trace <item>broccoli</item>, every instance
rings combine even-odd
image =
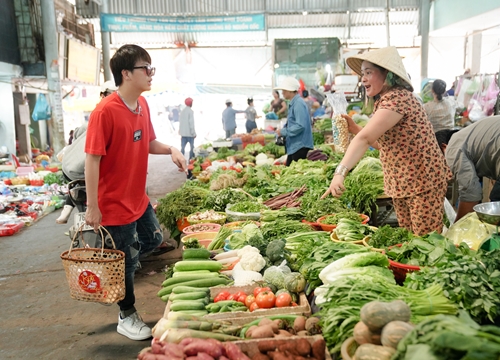
[[[265,254],[269,259],[271,263],[275,264],[279,264],[283,261],[285,253],[285,245],[286,245],[285,241],[281,240],[272,240],[268,245]]]

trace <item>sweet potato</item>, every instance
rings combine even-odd
[[[305,330],[301,331],[297,332],[297,334],[295,335],[300,336],[307,336],[309,335],[307,331]]]
[[[203,352],[207,354],[216,359],[223,355],[222,346],[220,342],[209,341],[207,340],[197,339],[185,347],[184,346],[184,351],[185,355],[189,356],[193,356],[198,354],[199,352]]]
[[[325,350],[326,344],[324,339],[317,339],[312,345],[312,354],[315,359],[320,360],[325,360]]]
[[[299,355],[299,354],[296,349],[295,344],[294,342],[288,342],[279,346],[278,347],[278,351],[282,353],[286,353],[287,352],[294,356]]]
[[[184,360],[198,360],[198,357],[196,356],[189,356]]]
[[[162,348],[162,343],[160,342],[155,342],[157,343],[152,343],[151,349],[151,353],[156,354],[164,354],[164,352]]]
[[[263,318],[259,323],[259,327],[262,326],[266,325],[270,325],[272,327],[273,331],[273,332],[277,334],[279,330],[279,328],[278,324],[274,322],[274,321],[267,318]]]
[[[142,360],[155,360],[157,359],[157,355],[149,352],[145,353],[143,353],[141,358],[139,359]]]
[[[297,333],[306,329],[306,318],[303,316],[298,316],[294,321],[293,328],[295,331]]]
[[[289,341],[283,340],[267,340],[263,341],[259,341],[257,345],[257,347],[261,353],[266,353],[271,351],[275,351],[278,347],[279,346],[283,344],[285,344]]]
[[[250,358],[243,353],[239,347],[235,344],[231,342],[224,342],[223,345],[225,349],[227,356],[230,360],[250,360]]]
[[[284,321],[280,319],[275,319],[277,320],[273,320],[273,324],[274,322],[278,328],[279,329],[285,329],[286,325],[285,327],[285,323]]]
[[[277,351],[275,351],[268,353],[268,354],[272,360],[289,360],[289,358],[284,354]]]
[[[279,330],[279,331],[278,335],[285,336],[289,337],[293,335],[291,334],[289,334],[291,333],[285,330]]]
[[[219,360],[230,360],[225,356],[224,355],[220,357]]]
[[[168,356],[172,359],[183,359],[184,355],[184,347],[179,344],[170,343],[166,343],[162,346],[162,350],[164,354]]]
[[[270,360],[269,356],[265,355],[267,354],[257,353],[259,354],[255,354],[252,358],[252,360]]]
[[[251,335],[254,329],[255,331],[255,329],[259,327],[255,325],[252,326],[250,326],[246,332],[245,335],[246,338],[251,338]]]
[[[200,352],[197,354],[197,358],[200,360],[215,360],[214,357],[211,356],[206,353],[202,352]]]
[[[271,325],[263,325],[258,327],[252,331],[251,336],[252,339],[264,338],[273,337],[274,333],[273,329]]]
[[[188,345],[197,340],[198,339],[192,338],[184,338],[184,340],[183,338],[179,344],[180,345],[184,347]]]
[[[299,338],[298,340],[294,342],[294,344],[295,348],[299,355],[303,356],[307,356],[310,354],[311,350],[311,345],[308,340],[302,338],[302,339]]]

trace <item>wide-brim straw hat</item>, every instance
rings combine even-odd
[[[412,92],[414,90],[410,79],[403,64],[401,57],[395,47],[391,46],[349,57],[346,61],[348,66],[361,77],[361,66],[363,61],[367,61],[394,73],[395,74],[410,86]]]

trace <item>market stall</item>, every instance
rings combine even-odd
[[[212,358],[247,359],[351,358],[362,359],[418,359],[412,355],[415,347],[429,355],[428,359],[452,359],[473,358],[482,347],[488,348],[486,358],[498,358],[500,350],[497,342],[500,298],[496,290],[500,285],[499,248],[480,249],[488,234],[479,241],[460,237],[451,239],[436,233],[417,236],[405,229],[379,222],[373,209],[389,200],[383,193],[383,177],[377,151],[370,151],[345,179],[346,191],[341,198],[320,199],[343,156],[327,145],[318,145],[317,150],[325,156],[320,160],[301,160],[286,168],[276,162],[275,145],[266,144],[238,151],[224,150],[197,161],[205,168],[198,178],[159,200],[157,215],[160,221],[181,243],[183,259],[168,269],[164,283],[159,285],[158,298],[165,302],[165,312],[153,330],[152,346],[139,355],[140,359],[175,352],[179,358],[208,351]],[[463,347],[460,340],[466,330],[472,345]],[[423,329],[429,329],[429,335],[421,336]]]

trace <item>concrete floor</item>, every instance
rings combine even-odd
[[[23,228],[19,233],[9,237],[0,237],[0,246],[2,257],[0,264],[0,359],[135,359],[140,350],[149,345],[150,341],[132,341],[116,332],[118,305],[104,306],[99,304],[77,301],[70,298],[64,270],[59,255],[69,248],[70,239],[65,234],[73,220],[64,225],[55,224],[55,220],[59,215],[60,209],[42,218],[31,226]],[[150,257],[141,261],[142,269],[137,272],[135,281],[136,307],[146,323],[152,326],[162,317],[165,305],[156,295],[164,278],[161,269],[179,259],[181,250],[177,249],[156,257]],[[185,181],[185,175],[178,172],[168,156],[151,156],[148,180],[148,192],[151,198],[156,199],[177,188]]]

